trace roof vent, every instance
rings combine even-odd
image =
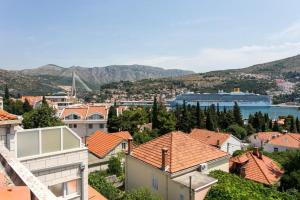
[[[203,163],[199,165],[198,170],[199,171],[201,172],[209,170],[208,169],[208,164],[207,163]]]

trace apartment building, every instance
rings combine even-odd
[[[171,132],[132,149],[131,142],[129,139],[129,146],[128,153],[126,157],[125,168],[125,186],[127,191],[142,187],[148,188],[154,193],[160,195],[163,199],[170,200],[182,200],[186,199],[195,200],[200,200],[204,199],[211,186],[217,183],[217,180],[207,175],[210,171],[219,169],[228,172],[229,170],[229,159],[230,155],[223,151],[192,138],[188,135],[179,131],[177,132]]]
[[[79,135],[85,143],[86,138],[93,133],[98,130],[100,130],[106,132],[107,130],[107,121],[108,109],[109,109],[107,105],[76,105],[64,108],[60,116],[60,117],[65,124]]]
[[[32,199],[56,199],[56,197],[61,199],[88,200],[88,150],[84,145],[80,137],[73,131],[69,128],[65,126],[31,129],[22,129],[19,125],[21,121],[15,116],[0,109],[0,160],[7,174],[11,177],[18,177],[12,182],[18,186],[28,186],[32,194]]]
[[[216,147],[223,151],[227,152],[228,154],[232,155],[235,151],[240,150],[243,148],[243,144],[242,143],[239,139],[232,135],[227,133],[223,133],[212,131],[211,131],[204,129],[193,129],[189,135],[193,138],[212,146]]]

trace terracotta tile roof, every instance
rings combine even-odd
[[[252,152],[248,152],[241,155],[230,159],[230,164],[232,168],[234,165],[234,163],[241,164],[245,170],[244,178],[268,185],[272,185],[279,181],[280,178],[284,172],[272,159],[266,156],[262,155],[262,158],[260,158]]]
[[[189,135],[193,138],[201,141],[205,143],[210,145],[217,146],[219,140],[219,144],[222,145],[229,137],[230,139],[230,134],[225,133],[221,133],[213,131],[211,131],[204,129],[193,129]]]
[[[128,137],[128,135],[123,133],[118,132],[116,133],[108,133],[98,130],[89,137],[88,136],[87,142],[89,151],[101,158],[105,157],[106,155],[122,142],[122,141],[127,140],[120,136],[119,135],[125,136]]]
[[[262,141],[268,141],[272,139],[272,136],[274,139],[274,137],[282,135],[280,132],[258,132],[256,135],[258,138],[259,139]]]
[[[93,114],[98,113],[102,115],[106,118],[107,114],[107,107],[103,105],[95,106],[97,105],[79,105],[77,106],[72,106],[64,108],[60,116],[61,120],[62,119],[67,116],[71,114],[76,114],[80,116],[82,120],[83,119],[88,119],[86,118]]]
[[[107,106],[89,106],[87,114],[87,116],[89,116],[95,113],[99,113],[104,116],[108,115],[107,114],[107,110],[108,111],[106,107]]]
[[[283,134],[280,136],[270,140],[268,143],[271,144],[281,146],[292,148],[300,148],[300,142],[298,134],[294,134],[288,133],[287,134]]]
[[[89,185],[88,186],[88,200],[107,200],[107,198],[106,198],[101,194],[98,192],[93,188]]]
[[[18,119],[16,115],[11,114],[5,111],[0,109],[0,121],[13,120],[17,120]]]
[[[25,102],[25,99],[27,99],[30,105],[33,106],[38,102],[42,100],[44,98],[41,96],[22,96],[21,99],[22,102]]]
[[[167,166],[169,166],[167,169],[168,172],[172,173],[191,167],[216,159],[223,157],[228,155],[228,154],[218,149],[204,143],[198,140],[192,138],[183,132],[178,131],[176,132],[171,132],[148,142],[138,146],[132,150],[131,155],[136,158],[154,166],[158,168],[162,167],[161,163],[162,157],[162,148],[167,148],[168,150],[166,161]]]
[[[0,199],[7,200],[31,200],[31,194],[30,189],[26,186],[16,186],[12,187],[0,188]]]
[[[131,135],[128,131],[119,131],[121,132],[110,133],[114,135],[115,135],[124,139],[124,140],[133,139]]]

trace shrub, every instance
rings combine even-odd
[[[120,158],[114,156],[110,158],[108,162],[108,167],[107,172],[110,174],[115,174],[116,176],[120,176],[122,173],[122,168]]]

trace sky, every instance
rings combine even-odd
[[[47,64],[54,64],[65,67],[69,67],[74,65],[86,67],[103,66],[117,64],[139,64],[170,68],[184,69],[199,72],[246,67],[251,65],[270,61],[300,54],[300,0],[170,0],[42,0],[0,0],[0,68],[13,69],[33,68]]]

